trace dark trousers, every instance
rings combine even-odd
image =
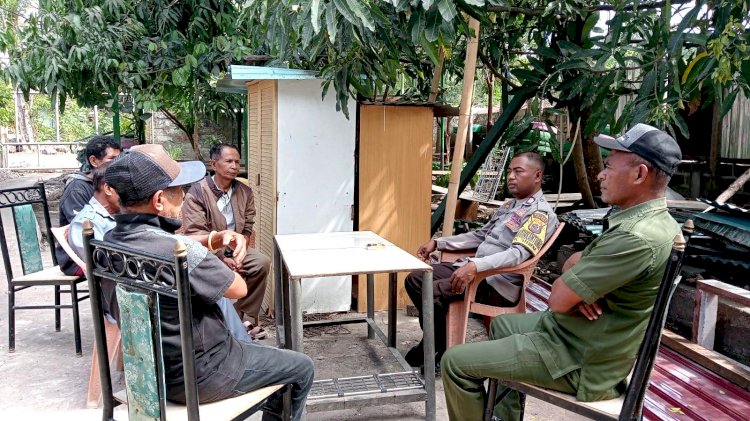
[[[432,264],[433,270],[434,323],[435,349],[438,355],[436,362],[446,349],[446,318],[448,307],[451,302],[463,299],[464,293],[456,293],[452,291],[450,277],[458,268],[449,263]],[[405,289],[418,311],[420,328],[423,326],[422,313],[422,272],[412,272],[405,280]],[[504,298],[490,285],[486,281],[482,281],[477,290],[477,302],[498,306],[510,306],[515,305]]]
[[[289,350],[279,349],[254,342],[241,344],[245,348],[249,348],[249,352],[246,352],[245,369],[242,377],[234,389],[232,396],[237,396],[267,386],[278,384],[291,384],[291,420],[296,421],[301,420],[305,407],[306,398],[311,389],[314,376],[314,369],[312,360],[305,354]],[[267,407],[272,411],[264,412],[263,421],[280,419],[273,413],[280,414],[282,407],[283,395],[278,395],[269,400]]]
[[[259,325],[259,315],[266,289],[266,279],[270,269],[271,261],[268,257],[264,255],[255,249],[248,247],[246,256],[243,261],[242,272],[247,286],[248,292],[246,296],[237,300],[235,304],[235,308],[243,313],[244,316],[252,317],[254,324]],[[217,256],[223,261],[223,251],[217,252]]]

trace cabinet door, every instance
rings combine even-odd
[[[372,231],[410,253],[415,253],[419,246],[430,239],[431,160],[432,150],[433,116],[431,108],[423,107],[361,105],[359,135],[358,211],[359,223],[357,229]],[[385,309],[387,305],[388,275],[376,275],[375,290],[375,309]],[[366,277],[360,275],[358,285],[358,311],[366,310]],[[399,277],[398,307],[404,308],[409,299],[403,288],[403,281],[406,275],[402,273]]]
[[[256,233],[256,246],[257,250],[269,257],[273,257],[273,237],[276,231],[276,162],[277,90],[276,81],[270,80],[248,83],[248,177],[255,196],[256,215],[254,229]],[[273,266],[268,277],[266,293],[264,297],[263,308],[273,311],[273,276]]]

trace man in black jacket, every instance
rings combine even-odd
[[[86,162],[81,166],[81,172],[74,174],[67,180],[65,188],[59,202],[59,226],[68,225],[79,211],[89,202],[94,193],[94,187],[92,179],[92,170],[114,159],[122,152],[120,146],[112,136],[95,136],[86,144],[85,151]],[[78,267],[59,245],[56,245],[55,254],[61,269],[66,275],[82,275],[82,269]]]

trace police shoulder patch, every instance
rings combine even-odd
[[[535,255],[539,252],[545,243],[547,228],[549,220],[547,212],[541,211],[534,211],[530,217],[525,222],[515,236],[512,243],[521,245]]]

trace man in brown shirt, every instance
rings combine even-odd
[[[192,185],[186,196],[182,210],[183,226],[185,235],[212,235],[216,232],[227,229],[243,235],[251,243],[255,213],[254,197],[252,189],[236,179],[240,168],[240,155],[238,149],[232,145],[220,143],[212,147],[210,152],[211,164],[214,174],[207,176],[199,182]],[[232,259],[224,257],[224,250],[211,250],[233,270],[242,275],[247,285],[248,294],[236,302],[235,307],[243,320],[247,316],[252,318],[255,325],[249,324],[250,335],[260,340],[267,334],[259,325],[259,314],[266,287],[266,279],[270,266],[270,259],[253,248],[247,247],[247,253],[240,267]]]

